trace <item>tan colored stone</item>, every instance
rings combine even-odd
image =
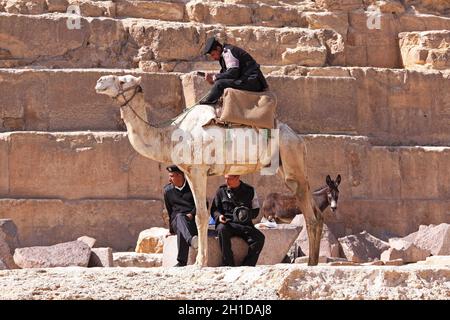
[[[155,227],[140,232],[136,247],[135,252],[140,253],[163,253],[164,241],[165,237],[169,234],[169,230],[165,228]]]
[[[41,14],[46,11],[45,4],[46,4],[45,0],[6,0],[4,6],[5,11],[9,13],[24,14]]]
[[[404,261],[401,259],[394,259],[396,260],[383,261],[384,265],[389,266],[400,266],[404,264]]]
[[[406,263],[411,263],[419,261],[424,260],[430,255],[430,251],[422,249],[418,247],[411,242],[405,241],[401,239],[390,239],[389,242],[390,248],[381,253],[381,260],[385,261],[389,261],[398,259],[402,259]]]
[[[162,254],[158,253],[147,254],[147,253],[122,252],[114,252],[113,255],[114,263],[114,267],[139,267],[144,268],[161,267],[163,259]]]
[[[114,266],[113,261],[113,256],[112,249],[110,248],[92,248],[91,250],[91,254],[89,262],[88,267],[112,267]]]
[[[0,217],[10,216],[16,223],[20,232],[21,246],[51,245],[55,243],[71,241],[84,234],[95,236],[98,246],[114,248],[116,250],[134,250],[139,233],[143,226],[165,226],[162,216],[163,201],[157,200],[85,200],[31,199],[0,199]]]
[[[450,3],[446,0],[405,0],[405,5],[412,6],[413,6],[415,10],[419,12],[436,14],[447,15],[450,13]]]
[[[323,47],[324,48],[305,47],[301,47],[291,48],[287,48],[285,52],[282,54],[283,64],[298,64],[306,66],[324,66],[326,61],[327,55],[327,50]]]
[[[14,261],[20,268],[41,268],[64,267],[72,266],[87,267],[91,254],[91,250],[89,246],[83,242],[79,241],[74,241],[70,242],[64,243],[46,247],[45,246],[21,248],[16,250],[14,254]]]
[[[186,11],[190,21],[205,23],[231,25],[244,25],[252,23],[252,10],[250,7],[241,5],[227,5],[216,2],[204,3],[204,1],[197,0],[188,2],[186,6]]]
[[[46,0],[46,3],[48,12],[67,12],[67,9],[69,5],[69,0]]]
[[[91,198],[97,198],[124,199],[130,197],[161,197],[161,185],[155,185],[152,181],[162,176],[157,163],[144,158],[137,154],[132,148],[125,133],[76,133],[11,133],[9,160],[15,165],[9,167],[9,194],[21,197],[49,198],[54,197],[70,199]],[[161,176],[155,176],[147,173],[160,171]],[[102,163],[102,166],[92,166],[93,163]],[[29,155],[24,159],[23,154]]]
[[[185,103],[186,107],[194,106],[196,102],[197,102],[208,93],[210,88],[205,85],[205,79],[193,73],[189,73],[181,77],[182,81],[183,91]]]
[[[317,0],[316,2],[319,7],[319,8],[323,8],[331,11],[346,10],[353,10],[362,8],[363,4],[363,0]]]
[[[309,256],[305,256],[296,258],[295,259],[293,263],[298,264],[307,264],[309,259]],[[319,256],[318,263],[327,263],[328,261],[327,257],[325,256]]]
[[[419,261],[418,264],[429,265],[439,265],[450,266],[450,255],[438,255],[434,256],[431,256],[427,257],[425,261]]]
[[[88,236],[83,236],[76,239],[79,241],[81,241],[88,245],[91,249],[93,248],[96,242],[96,239]]]
[[[124,17],[132,17],[150,19],[164,20],[175,21],[182,21],[184,17],[184,3],[154,1],[137,1],[121,0],[116,2],[117,8],[117,16]]]
[[[399,34],[401,54],[403,66],[410,69],[425,68],[442,70],[443,69],[450,69],[450,31],[426,31],[422,32],[407,32]]]

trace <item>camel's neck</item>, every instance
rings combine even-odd
[[[121,107],[121,116],[126,125],[129,139],[134,149],[144,156],[159,162],[163,162],[167,163],[171,162],[170,152],[171,140],[171,128],[157,128],[149,125],[143,96],[142,92],[138,92],[126,106]],[[125,96],[128,101],[131,98],[134,92],[128,92]],[[117,100],[122,104],[126,101],[121,97]]]

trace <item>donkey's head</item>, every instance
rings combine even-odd
[[[341,177],[339,174],[336,178],[334,182],[328,174],[326,178],[326,183],[328,187],[327,192],[327,198],[330,205],[331,212],[335,212],[337,209],[337,205],[339,194],[339,192],[338,187],[341,181]]]

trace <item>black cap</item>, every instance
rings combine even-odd
[[[171,165],[166,168],[167,171],[172,173],[175,172],[184,173],[175,165]]]
[[[211,37],[207,39],[203,52],[204,56],[205,55],[209,53],[214,49],[215,49],[217,45],[221,45],[220,44],[215,38],[216,37]]]

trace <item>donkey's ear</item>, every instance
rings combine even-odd
[[[326,178],[326,182],[328,186],[332,187],[333,185],[333,183],[329,174],[328,176],[327,174]]]
[[[340,184],[341,180],[341,176],[339,173],[335,181],[336,187]]]

